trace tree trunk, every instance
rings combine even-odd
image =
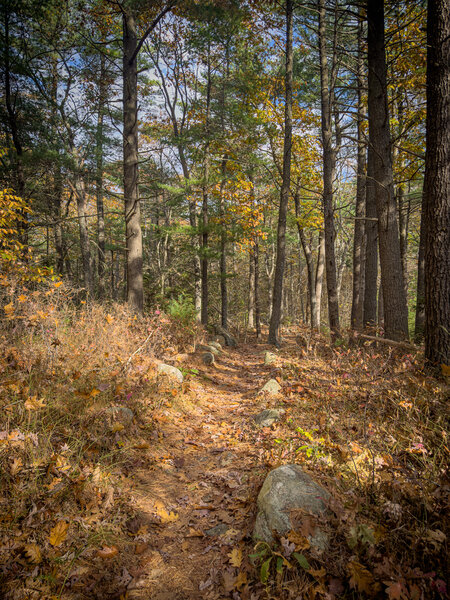
[[[427,108],[426,137],[425,186],[423,198],[426,223],[425,254],[425,357],[429,364],[435,366],[450,365],[450,180],[450,144],[449,140],[450,106],[450,7],[447,0],[429,0],[428,5],[427,38],[428,55],[427,60]]]
[[[211,72],[210,45],[208,41],[207,66],[206,108],[205,123],[205,130],[206,139],[204,163],[204,175],[202,209],[202,226],[201,243],[202,247],[201,262],[201,323],[206,327],[208,323],[208,226],[208,194],[210,163],[210,113],[211,91]]]
[[[357,181],[355,215],[353,257],[353,276],[351,322],[351,329],[361,330],[363,322],[363,291],[362,280],[364,264],[364,247],[365,211],[366,177],[365,173],[366,165],[366,147],[364,141],[364,137],[362,124],[364,111],[363,94],[364,83],[362,46],[363,42],[362,35],[363,23],[362,18],[358,25],[358,57],[357,70],[358,92],[357,139]]]
[[[77,205],[77,213],[79,225],[80,242],[83,270],[83,278],[84,286],[89,293],[93,294],[93,284],[92,269],[89,238],[87,218],[86,217],[86,199],[85,184],[81,176],[77,174],[77,178],[75,186]]]
[[[311,328],[315,330],[318,326],[317,320],[317,302],[315,284],[315,279],[313,257],[311,248],[306,239],[304,231],[299,222],[300,214],[300,210],[298,193],[296,193],[294,197],[297,222],[297,226],[298,234],[305,258],[307,269],[308,290],[310,307],[311,321]]]
[[[415,331],[414,338],[417,344],[423,341],[425,329],[425,250],[426,228],[425,194],[425,190],[428,188],[427,173],[425,173],[424,181],[422,205],[422,210],[420,228],[420,237],[418,257],[417,284],[416,300]]]
[[[386,79],[386,64],[384,30],[384,0],[368,0],[368,63],[369,73],[368,90],[369,126],[369,141],[374,150],[373,159],[373,171],[377,212],[381,276],[384,300],[385,334],[390,340],[408,340],[408,313],[402,273],[397,212],[393,187],[393,181]]]
[[[315,285],[316,307],[316,315],[314,318],[317,324],[317,328],[320,328],[321,320],[322,286],[323,288],[323,277],[325,269],[325,237],[324,232],[322,229],[319,234],[319,242],[317,262],[316,268]]]
[[[248,329],[254,329],[255,325],[255,299],[254,295],[255,287],[254,283],[255,277],[255,264],[254,260],[253,249],[251,249],[249,253],[249,276],[248,280],[249,284],[248,289]]]
[[[283,289],[283,280],[285,264],[286,240],[286,222],[290,187],[291,165],[292,135],[292,97],[293,75],[293,0],[286,0],[286,42],[285,53],[286,63],[285,86],[285,111],[283,157],[283,170],[277,233],[277,252],[274,281],[272,311],[269,328],[268,342],[279,346],[279,331],[281,316]]]
[[[143,271],[142,238],[140,219],[140,203],[138,193],[138,118],[137,95],[137,41],[135,17],[131,8],[127,7],[123,12],[123,167],[126,243],[127,301],[133,311],[139,314],[143,312],[144,297],[143,290]]]
[[[332,339],[336,338],[339,334],[339,312],[335,250],[335,236],[333,194],[333,184],[335,173],[336,154],[332,146],[332,98],[330,92],[330,86],[327,55],[326,50],[326,15],[325,0],[319,0],[318,8],[319,12],[319,43],[321,90],[321,114],[323,157],[323,198],[325,245],[325,256],[329,323]]]
[[[376,326],[377,314],[377,290],[378,268],[378,232],[374,182],[373,175],[373,149],[369,144],[368,151],[368,160],[366,184],[366,203],[365,212],[366,216],[365,225],[365,262],[363,312],[363,328],[370,328]]]
[[[96,143],[96,195],[97,217],[98,255],[98,294],[101,299],[105,293],[104,277],[105,275],[105,227],[104,214],[103,191],[103,139],[104,107],[106,100],[107,89],[106,72],[106,60],[104,54],[100,52],[100,64],[98,88],[98,107],[97,120]]]
[[[253,255],[255,267],[254,268],[254,290],[255,312],[255,316],[256,336],[258,340],[261,336],[261,313],[260,309],[259,288],[259,244],[256,239]]]

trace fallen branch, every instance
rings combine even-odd
[[[379,342],[395,347],[406,349],[417,353],[420,349],[418,347],[407,342],[396,341],[385,338],[358,333],[355,333],[355,336],[358,338],[370,341]]]

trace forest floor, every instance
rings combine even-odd
[[[159,359],[177,365],[185,375],[181,387],[149,375],[156,363],[144,344],[136,344],[137,323],[126,322],[120,335],[129,327],[135,351],[127,357],[129,340],[119,356],[112,335],[122,326],[117,315],[98,318],[100,313],[78,320],[44,349],[54,357],[46,366],[30,349],[30,337],[13,343],[4,335],[0,397],[6,421],[0,429],[1,505],[0,586],[6,599],[48,599],[175,600],[232,598],[236,600],[374,598],[425,600],[446,597],[448,514],[448,384],[423,372],[419,358],[383,348],[331,346],[320,335],[310,338],[306,328],[301,335],[307,347],[298,346],[294,333],[287,335],[273,365],[264,366],[265,345],[251,339],[234,349],[225,348],[214,365],[205,368],[197,354],[179,354],[183,344],[168,340],[153,352]],[[329,548],[323,556],[314,552],[299,532],[280,540],[273,549],[252,542],[258,491],[269,470],[286,463],[297,463],[333,495],[333,514],[328,522]],[[264,408],[284,407],[282,420],[270,427],[257,428],[252,418]],[[271,377],[283,385],[276,397],[257,393]],[[123,368],[101,370],[99,356],[113,359]],[[78,338],[77,353],[70,344],[89,322],[90,335]],[[293,547],[308,560],[301,566],[292,563]],[[112,404],[134,417],[123,420],[111,409]],[[101,342],[100,330],[109,332]]]

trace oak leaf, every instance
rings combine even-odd
[[[242,550],[238,548],[234,548],[228,555],[230,559],[230,564],[235,567],[239,568],[241,566],[242,560]]]
[[[117,555],[119,551],[117,547],[113,545],[114,546],[107,547],[109,546],[103,546],[103,548],[98,550],[97,551],[97,556],[104,559],[110,559],[116,556]]]
[[[55,547],[60,546],[66,539],[69,526],[69,523],[63,521],[59,521],[51,530],[49,540],[50,544]]]
[[[41,562],[42,558],[41,552],[39,547],[37,544],[33,543],[34,544],[26,544],[24,547],[25,552],[27,559],[31,562],[35,564],[39,564]]]

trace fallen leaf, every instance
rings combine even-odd
[[[228,555],[230,558],[230,564],[235,567],[239,568],[241,566],[242,560],[242,550],[238,548],[234,548]]]
[[[135,554],[138,555],[139,555],[145,552],[149,546],[147,543],[141,542],[142,543],[137,543],[135,547]]]
[[[24,406],[26,410],[30,411],[45,407],[45,401],[42,399],[38,399],[37,396],[32,396],[34,397],[30,397],[25,401]]]
[[[112,547],[105,546],[104,545],[102,549],[97,550],[97,556],[104,559],[110,559],[114,557],[118,554],[119,551],[117,547],[113,545]]]
[[[162,523],[168,523],[176,521],[179,517],[179,515],[172,511],[167,511],[164,506],[161,502],[157,501],[155,504],[155,512],[160,519]]]
[[[355,561],[350,561],[347,565],[347,569],[350,575],[350,586],[360,592],[365,592],[370,595],[375,592],[374,581],[373,576],[367,568],[361,564]]]
[[[41,562],[42,558],[41,552],[39,547],[37,544],[33,543],[34,544],[28,544],[24,546],[25,553],[29,561],[35,564],[39,564]]]
[[[222,574],[223,582],[224,587],[226,592],[231,592],[235,587],[236,581],[236,577],[228,571],[224,571]]]
[[[69,526],[69,523],[63,521],[59,521],[51,530],[49,540],[50,544],[55,547],[60,546],[66,539]]]
[[[125,427],[124,426],[123,424],[117,422],[112,425],[111,430],[114,433],[118,432],[123,431]]]

